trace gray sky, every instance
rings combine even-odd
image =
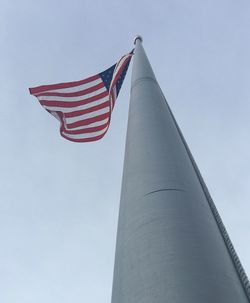
[[[115,242],[129,97],[131,66],[114,110],[110,130],[100,142],[78,144],[67,141],[60,136],[58,121],[48,114],[28,92],[28,87],[51,83],[77,80],[90,76],[107,68],[116,62],[120,56],[132,49],[134,35],[138,33],[144,37],[144,46],[159,82],[181,128],[211,193],[246,271],[250,277],[250,202],[249,144],[250,114],[250,41],[249,37],[250,19],[250,0],[209,0],[103,1],[1,0],[0,23],[0,78],[1,100],[0,127],[1,146],[0,169],[1,173],[0,192],[0,303],[58,303],[79,302],[110,303],[115,247]]]

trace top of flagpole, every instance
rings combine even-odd
[[[142,44],[143,39],[142,36],[138,35],[137,34],[134,38],[134,44],[135,46],[138,39]]]
[[[156,82],[156,79],[153,71],[149,61],[143,47],[142,40],[143,40],[141,36],[137,35],[136,37],[135,35],[134,42],[135,46],[133,62],[132,77],[131,84],[133,88],[136,83],[138,83],[138,80],[151,80],[155,82]]]

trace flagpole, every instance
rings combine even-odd
[[[163,303],[167,302],[182,303],[249,303],[247,277],[244,283],[244,277],[240,273],[242,267],[238,268],[223,234],[221,227],[209,200],[209,195],[190,152],[159,86],[142,45],[142,38],[138,36],[134,39],[135,45],[128,124],[121,195],[112,296],[112,303]]]

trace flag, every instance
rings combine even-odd
[[[36,96],[41,105],[52,115],[60,121],[60,133],[65,139],[76,142],[87,142],[99,140],[105,135],[110,125],[111,115],[117,97],[124,79],[132,56],[132,52],[125,55],[115,64],[103,72],[79,81],[39,86],[30,89],[30,94]]]

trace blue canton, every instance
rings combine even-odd
[[[116,64],[115,64],[108,69],[104,71],[99,74],[104,84],[108,91],[110,87],[110,86],[114,71]],[[128,71],[129,62],[128,62],[123,70],[122,74],[121,74],[116,83],[116,89],[117,97],[119,93],[123,82],[126,75],[127,69]]]
[[[107,89],[108,91],[109,89],[113,75],[113,74],[116,64],[114,64],[114,65],[99,74],[104,84]]]

